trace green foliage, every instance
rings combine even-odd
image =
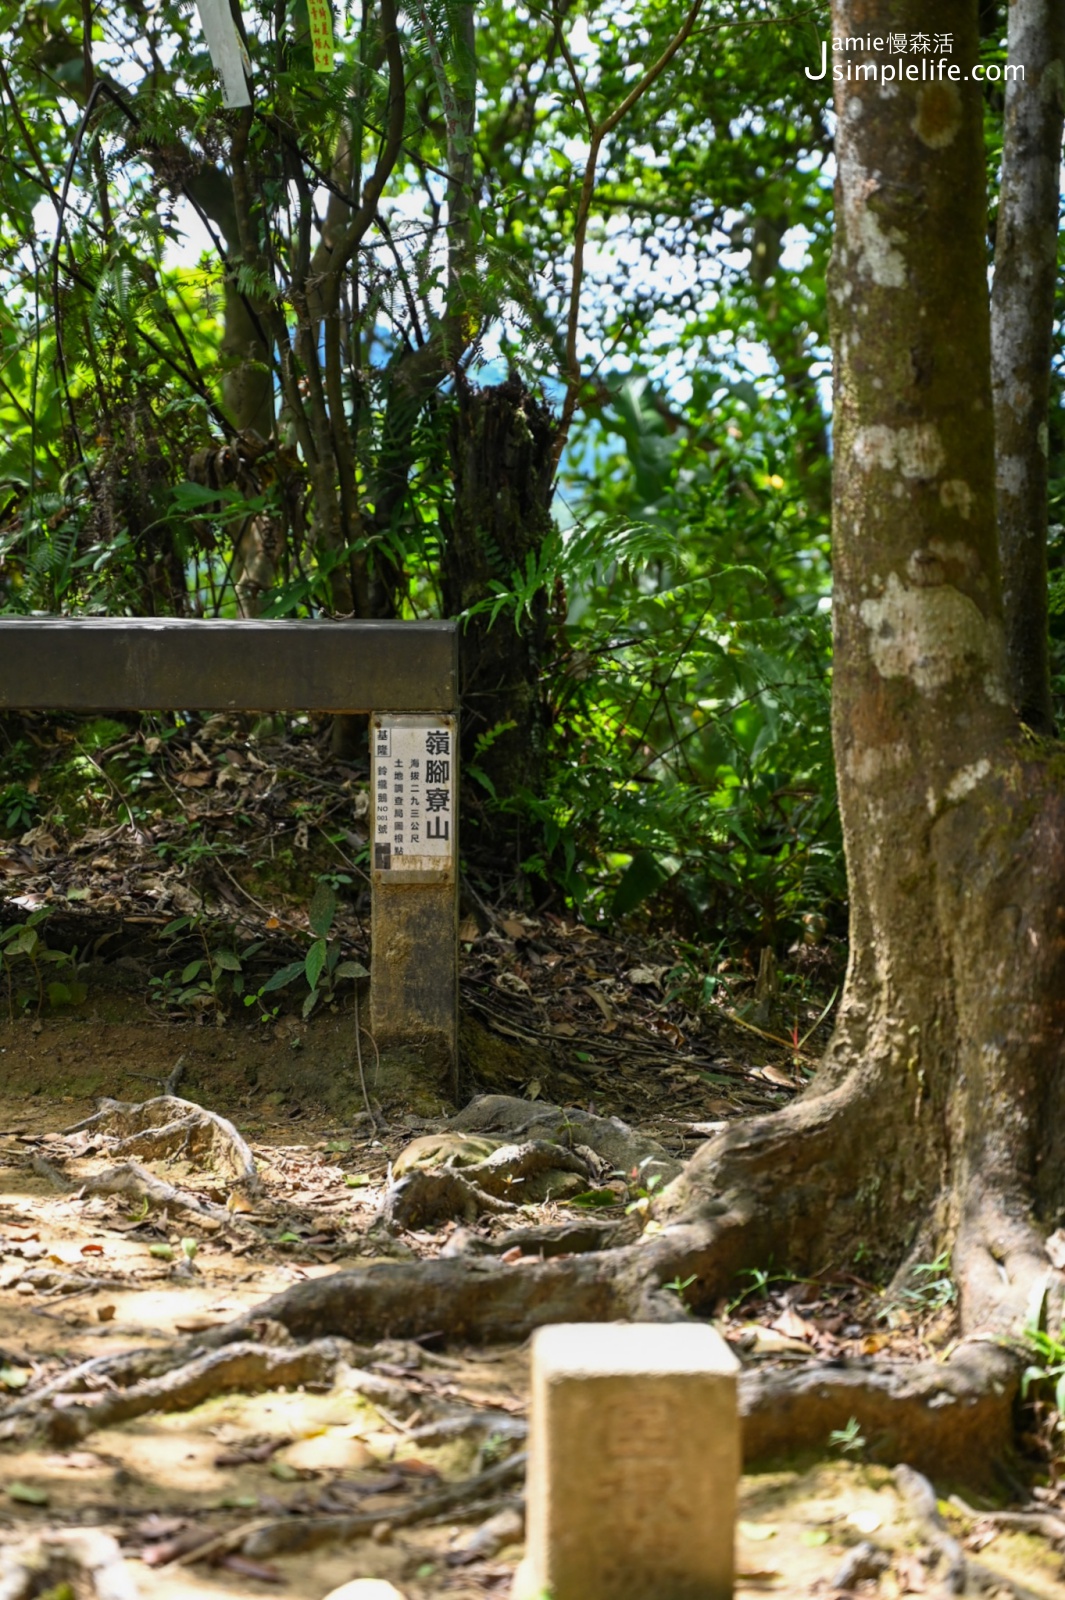
[[[860,1430],[860,1425],[856,1417],[851,1417],[843,1428],[831,1431],[828,1438],[829,1445],[844,1454],[858,1455],[865,1449],[866,1441]]]
[[[263,1004],[264,997],[279,992],[303,976],[308,990],[302,1002],[302,1015],[306,1020],[321,1002],[335,1004],[339,984],[345,981],[357,981],[368,976],[367,969],[354,959],[343,960],[341,942],[329,938],[338,906],[336,890],[328,878],[322,878],[316,886],[309,909],[309,921],[314,938],[304,958],[287,964],[276,970],[254,995],[245,996],[245,1006],[259,1004],[265,1016],[272,1015]]]
[[[0,813],[3,828],[9,833],[20,833],[31,828],[36,820],[39,802],[37,796],[19,782],[6,784],[0,791]]]
[[[153,976],[149,981],[157,1000],[168,1009],[183,1009],[193,1013],[212,1012],[220,1016],[224,1014],[228,995],[241,996],[244,989],[244,962],[262,948],[262,941],[255,941],[239,954],[228,946],[216,947],[211,943],[209,927],[202,917],[187,915],[173,920],[161,930],[160,939],[175,943],[192,933],[200,942],[204,953],[179,967],[170,968],[161,976]]]
[[[1034,1413],[1037,1431],[1050,1454],[1060,1459],[1062,1438],[1065,1434],[1065,1342],[1059,1329],[1054,1332],[1048,1331],[1046,1311],[1047,1292],[1043,1284],[1030,1311],[1019,1352],[1027,1361],[1021,1376],[1021,1398],[1028,1403]]]
[[[934,1261],[916,1264],[912,1269],[913,1284],[901,1291],[901,1298],[910,1305],[926,1312],[937,1312],[954,1303],[957,1297],[957,1290],[951,1274],[951,1255],[949,1250],[940,1254]]]
[[[750,1279],[751,1283],[727,1304],[726,1315],[730,1315],[749,1298],[762,1296],[766,1294],[771,1284],[788,1284],[802,1281],[789,1272],[774,1272],[768,1269],[742,1269],[737,1277]]]
[[[16,1006],[23,1011],[34,1005],[38,1016],[45,1007],[53,1010],[79,1005],[86,999],[86,985],[78,979],[79,965],[77,951],[69,952],[48,947],[43,928],[52,912],[46,906],[31,913],[24,921],[11,924],[0,933],[0,955],[7,982],[9,1014],[13,1016]],[[30,987],[22,987],[28,980]]]
[[[248,123],[225,110],[195,15],[171,0],[140,14],[105,2],[88,15],[68,0],[40,9],[8,0],[1,13],[9,47],[0,92],[0,606],[12,611],[276,616],[439,615],[456,489],[451,446],[456,376],[495,382],[508,370],[552,398],[571,377],[564,343],[588,126],[557,32],[564,28],[592,118],[602,120],[632,89],[633,39],[648,62],[660,55],[681,19],[655,3],[551,15],[504,4],[422,0],[400,13],[398,71],[369,3],[337,24],[335,73],[314,73],[305,7],[243,6],[255,109]],[[841,928],[844,891],[828,728],[826,337],[823,285],[832,203],[823,89],[797,69],[827,14],[775,21],[756,0],[730,0],[607,136],[596,173],[577,329],[583,376],[575,429],[561,463],[557,527],[509,574],[497,570],[469,610],[507,629],[554,610],[549,659],[533,663],[552,701],[546,784],[535,793],[495,794],[490,757],[511,723],[482,728],[466,774],[477,803],[520,812],[526,872],[593,920],[657,915],[693,938],[783,945],[814,912]],[[310,1011],[349,977],[326,927],[264,998],[301,981]],[[85,746],[84,784],[113,784],[132,819],[152,766]],[[192,979],[175,965],[167,991],[212,1006],[240,976],[204,953]],[[25,775],[5,771],[0,822],[19,832],[38,819]],[[380,191],[333,279],[334,248],[382,160]],[[215,246],[197,261],[181,245],[191,208]],[[251,422],[247,395],[258,387],[279,426]],[[208,849],[193,835],[180,847],[191,865]]]
[[[838,926],[845,889],[830,746],[827,528],[780,474],[779,419],[771,404],[708,378],[670,435],[661,419],[659,398],[645,381],[621,381],[579,482],[587,518],[544,546],[542,571],[483,602],[502,617],[519,614],[537,583],[564,588],[569,602],[564,645],[552,684],[554,724],[550,790],[502,802],[534,812],[546,847],[526,861],[526,871],[559,881],[588,917],[625,917],[643,905],[670,913],[682,927],[714,927],[728,936],[772,944],[799,936],[803,917],[827,911]]]

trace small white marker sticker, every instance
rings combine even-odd
[[[381,716],[371,719],[371,782],[373,798],[373,865],[376,872],[449,872],[455,849],[455,720],[446,716]]]

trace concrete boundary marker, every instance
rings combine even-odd
[[[412,780],[422,758],[404,749],[403,782],[394,766],[388,797],[389,843],[387,858],[371,849],[372,939],[370,997],[371,1026],[378,1045],[426,1051],[444,1068],[452,1097],[457,1095],[457,789],[458,635],[454,622],[291,621],[32,617],[0,619],[0,710],[376,712],[374,730],[418,726],[431,746],[448,742],[448,778],[420,790],[416,830],[411,810]],[[378,790],[373,783],[372,829],[378,827]],[[413,841],[415,866],[405,867]]]
[[[720,1335],[703,1323],[663,1324],[554,1324],[533,1335],[530,1445],[526,1495],[527,1553],[515,1579],[512,1600],[730,1600],[733,1590],[733,1540],[741,1455],[737,1392],[738,1362]]]

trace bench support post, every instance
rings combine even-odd
[[[457,836],[458,728],[455,716],[444,713],[421,715],[374,715],[370,727],[372,818],[371,1025],[378,1047],[393,1045],[415,1049],[429,1067],[443,1067],[451,1099],[458,1098],[458,869]]]

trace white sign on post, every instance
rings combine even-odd
[[[411,873],[445,875],[451,871],[456,841],[456,726],[454,717],[439,715],[377,715],[371,719],[371,790],[373,797],[373,870],[383,874]]]

